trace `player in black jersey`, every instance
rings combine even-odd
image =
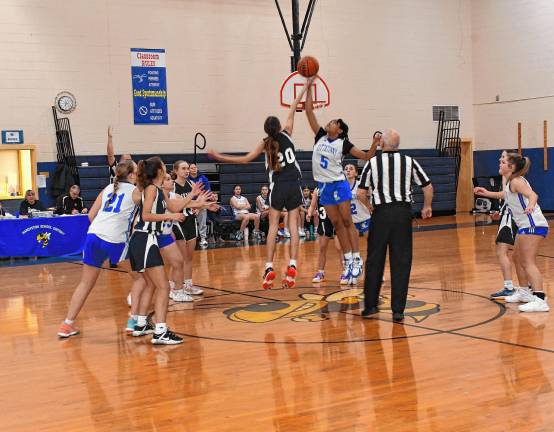
[[[174,280],[173,282],[175,291],[181,291],[184,295],[180,296],[186,299],[180,301],[193,301],[192,295],[203,295],[203,289],[193,286],[192,275],[193,254],[196,246],[197,238],[199,234],[196,213],[193,208],[185,208],[184,213],[185,217],[184,221],[174,225],[173,231],[183,258],[183,268],[184,280]],[[171,197],[177,196],[194,198],[193,187],[197,184],[192,182],[188,179],[190,172],[189,165],[186,161],[180,160],[173,163],[173,175],[175,183],[173,194],[170,194]]]
[[[263,288],[268,289],[272,287],[276,274],[273,268],[273,262],[275,243],[281,211],[287,208],[289,215],[289,227],[291,235],[290,260],[282,284],[284,288],[292,288],[295,284],[299,238],[298,228],[299,208],[302,203],[301,178],[300,166],[296,160],[295,148],[291,137],[293,129],[295,111],[308,88],[316,77],[312,77],[307,80],[300,93],[290,107],[285,125],[282,127],[278,118],[271,116],[266,119],[263,127],[268,136],[262,140],[253,151],[244,156],[230,156],[221,154],[213,150],[209,150],[209,155],[216,160],[233,163],[248,163],[254,160],[261,154],[265,152],[265,159],[270,185],[269,202],[270,200],[269,228],[267,236],[267,259],[263,281]]]
[[[161,188],[166,172],[165,166],[159,157],[154,157],[139,162],[137,175],[139,187],[143,189],[143,197],[139,213],[139,218],[129,244],[129,253],[132,270],[143,273],[145,278],[155,287],[155,329],[150,328],[147,323],[141,323],[136,325],[133,335],[153,333],[152,344],[177,344],[182,343],[182,339],[167,328],[166,321],[168,302],[169,285],[164,270],[164,263],[158,246],[157,237],[161,233],[164,220],[182,221],[185,216],[181,213],[166,213],[166,204],[163,191]]]
[[[108,137],[107,142],[107,157],[109,169],[109,173],[110,183],[114,183],[113,182],[116,176],[116,168],[118,163],[116,159],[113,143],[113,127],[109,125],[107,133]],[[120,158],[119,163],[123,162],[127,160],[132,160],[131,154],[122,154]]]

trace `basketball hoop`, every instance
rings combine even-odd
[[[289,108],[296,98],[306,83],[307,79],[301,75],[297,71],[290,74],[284,81],[280,90],[280,100],[281,106]],[[313,105],[315,109],[326,107],[330,104],[330,92],[326,82],[319,76],[313,81],[312,85]],[[304,110],[304,100],[298,104],[297,110]]]

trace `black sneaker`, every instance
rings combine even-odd
[[[174,345],[183,343],[183,339],[168,329],[164,333],[158,334],[153,334],[152,340],[152,344],[170,345]]]
[[[143,326],[135,325],[134,330],[132,333],[132,336],[137,337],[138,337],[154,333],[154,326],[151,324],[147,322],[147,324]]]

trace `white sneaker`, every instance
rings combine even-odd
[[[348,261],[344,260],[343,261],[344,268],[340,278],[340,284],[343,285],[348,285],[351,277],[352,275],[351,270],[352,272],[352,261]]]
[[[284,230],[284,237],[286,238],[290,238],[291,236],[289,231],[286,227]]]
[[[533,295],[533,299],[529,302],[523,305],[519,305],[518,308],[520,312],[548,312],[550,309],[546,301],[546,297],[545,300]]]
[[[302,237],[306,237],[305,231],[303,229],[299,228],[298,231],[299,236]]]
[[[315,275],[312,280],[312,283],[321,283],[325,278],[324,273],[320,271],[318,271]]]
[[[182,290],[174,290],[170,292],[169,296],[173,301],[178,302],[191,302],[194,300],[192,296]]]
[[[533,295],[528,288],[516,287],[515,290],[514,294],[511,295],[504,298],[504,301],[508,303],[525,303],[533,301],[534,296]]]
[[[127,303],[130,308],[132,304],[131,294],[130,292],[127,297]]]
[[[362,274],[363,266],[363,261],[360,256],[360,258],[357,257],[353,259],[352,264],[351,275],[353,278],[357,278]]]
[[[175,290],[175,282],[170,280],[167,282],[169,282],[170,290]]]
[[[183,286],[183,290],[186,294],[191,295],[201,295],[205,292],[202,289],[193,285],[189,285],[185,284]]]
[[[208,241],[205,239],[201,239],[200,243],[199,241],[199,246],[202,247],[207,247],[208,245]]]
[[[359,280],[355,277],[351,277],[349,281],[349,285],[357,285],[358,281]]]

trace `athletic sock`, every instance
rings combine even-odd
[[[352,255],[354,259],[361,259],[360,252],[353,252]]]
[[[64,321],[64,324],[71,325],[73,325],[75,321],[76,320],[70,320],[66,318]]]
[[[143,316],[137,315],[137,326],[139,326],[141,327],[146,325],[147,323],[147,316]]]
[[[350,252],[344,254],[344,260],[347,262],[351,262],[352,260],[352,253]]]
[[[297,260],[290,259],[289,264],[289,266],[292,266],[297,267]]]
[[[511,280],[505,280],[504,283],[504,287],[509,290],[513,290],[514,289],[513,285],[513,281]]]
[[[537,291],[533,292],[533,294],[534,295],[542,300],[545,300],[545,293],[542,291]]]
[[[273,262],[266,262],[265,266],[265,270],[267,270],[269,268],[273,268]]]
[[[193,285],[192,280],[193,279],[185,279],[184,281],[184,285],[185,287],[189,287]]]
[[[317,271],[320,272],[318,273],[324,274],[324,269],[321,269]]]
[[[131,318],[136,321],[138,321],[138,315],[131,315]]]
[[[156,323],[155,326],[155,334],[159,335],[165,333],[167,329],[167,327],[166,323]]]

